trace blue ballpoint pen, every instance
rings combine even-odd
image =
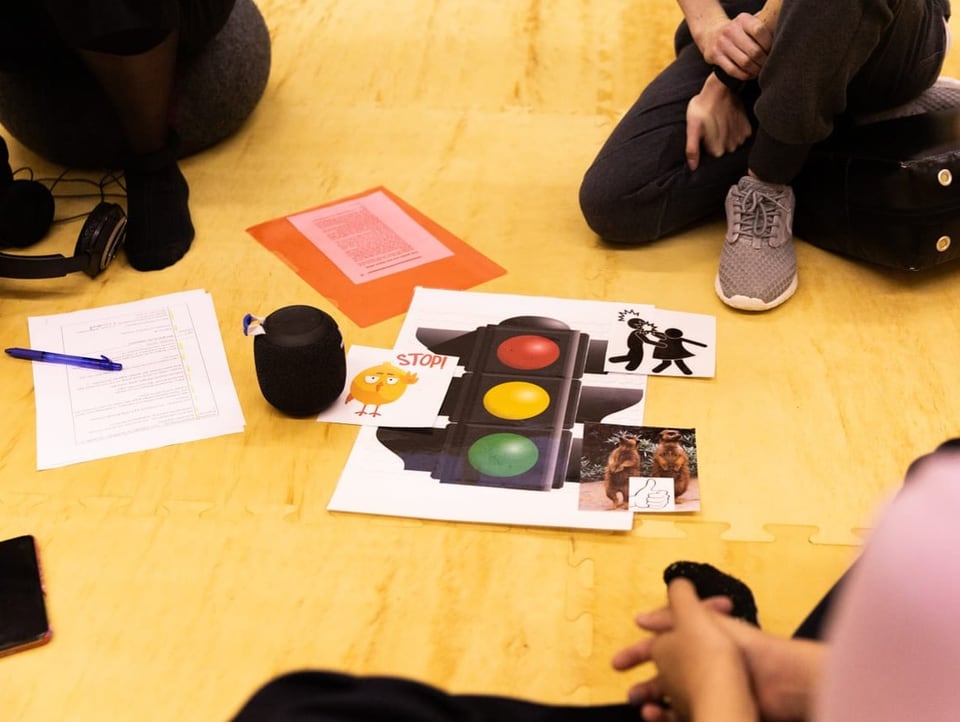
[[[43,362],[54,363],[92,369],[110,371],[117,371],[122,369],[122,364],[115,362],[104,356],[97,358],[79,356],[14,347],[5,349],[6,353],[15,358]]]

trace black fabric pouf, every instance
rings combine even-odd
[[[107,99],[92,76],[79,61],[56,75],[48,69],[23,72],[0,72],[0,122],[11,136],[32,151],[50,161],[69,168],[115,168],[121,166],[124,152],[120,128]],[[236,132],[252,112],[262,96],[268,79],[271,61],[271,43],[266,23],[253,0],[237,0],[229,19],[210,45],[180,70],[176,90],[176,124],[181,140],[180,157],[191,155],[215,144]]]
[[[801,174],[792,183],[797,198],[793,230],[796,237],[822,249],[856,260],[891,269],[921,271],[960,258],[960,202],[954,178],[960,178],[960,81],[944,76],[919,97],[899,107],[860,118],[839,128],[828,140],[814,147]]]

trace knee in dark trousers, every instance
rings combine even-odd
[[[585,174],[580,190],[579,200],[582,213],[588,226],[605,242],[620,245],[639,245],[659,239],[663,203],[662,195],[640,192],[631,197],[627,197],[628,190],[617,185],[620,179],[614,169],[606,168],[599,159]]]

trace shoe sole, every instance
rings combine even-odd
[[[715,279],[715,289],[717,294],[726,305],[740,310],[756,312],[769,310],[782,304],[794,294],[798,285],[798,278],[795,274],[788,288],[776,298],[768,302],[761,299],[740,295],[726,296],[721,287],[719,273]]]

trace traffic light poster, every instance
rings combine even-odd
[[[634,515],[630,509],[580,508],[580,472],[585,426],[594,422],[631,428],[642,427],[648,374],[605,372],[606,359],[613,354],[609,334],[614,322],[626,309],[642,318],[656,318],[657,309],[650,305],[417,288],[394,348],[453,358],[456,368],[433,423],[422,427],[362,426],[328,506],[329,510],[407,517],[516,525],[631,530]],[[694,340],[714,346],[713,336],[702,334]]]

